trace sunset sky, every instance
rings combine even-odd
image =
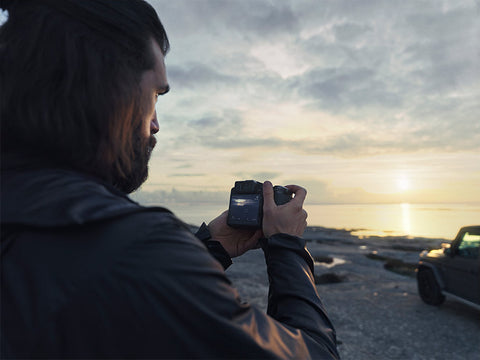
[[[480,202],[480,3],[473,1],[388,1],[346,1],[150,0],[166,28],[171,44],[166,63],[171,92],[160,99],[157,108],[160,127],[150,169],[150,177],[136,197],[148,198],[155,190],[160,197],[187,199],[195,191],[198,199],[224,199],[236,180],[253,179],[281,184],[297,183],[308,188],[308,201],[316,203],[379,202]]]

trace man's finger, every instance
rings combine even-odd
[[[292,201],[296,202],[300,205],[303,205],[307,193],[306,189],[297,185],[287,185],[286,188],[287,188],[295,194],[295,196],[293,200]]]
[[[263,185],[264,208],[265,209],[271,209],[275,207],[276,205],[274,199],[273,184],[269,181],[265,181]]]

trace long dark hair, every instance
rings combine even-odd
[[[165,55],[169,49],[169,42],[165,31],[154,9],[142,0],[19,0],[2,2],[9,12],[9,19],[0,29],[0,112],[2,153],[14,153],[48,159],[58,165],[86,171],[107,181],[123,176],[132,170],[133,140],[132,131],[138,127],[141,117],[139,113],[141,94],[139,86],[141,75],[145,70],[153,68],[154,60],[151,48],[151,40],[155,40]]]

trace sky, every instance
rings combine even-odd
[[[165,27],[172,47],[165,62],[171,91],[157,102],[157,114],[160,124],[156,147],[151,158],[149,179],[133,197],[142,202],[226,201],[234,181],[252,179],[283,185],[298,184],[307,188],[309,203],[411,203],[480,202],[480,0],[334,1],[274,0],[150,0]]]
[[[271,180],[275,185],[298,184],[307,188],[309,201],[313,203],[442,202],[480,202],[480,1],[445,1],[354,1],[150,0],[166,29],[171,45],[166,64],[171,91],[156,104],[161,131],[157,134],[158,143],[151,160],[149,179],[135,196],[139,199],[161,201],[224,200],[236,180]]]

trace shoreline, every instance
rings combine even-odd
[[[396,250],[413,251],[420,251],[427,249],[440,248],[442,243],[450,243],[453,239],[439,238],[415,237],[404,235],[393,235],[381,236],[377,235],[361,236],[353,234],[359,229],[341,229],[329,228],[318,226],[308,226],[302,236],[309,242],[326,243],[331,244],[335,243],[349,245],[365,246],[385,248],[391,248]]]
[[[315,243],[329,245],[346,245],[357,246],[364,250],[368,248],[373,249],[387,249],[410,252],[420,252],[427,249],[430,250],[440,248],[442,243],[450,243],[454,239],[439,238],[413,237],[405,235],[399,236],[392,235],[384,236],[373,235],[369,236],[360,236],[352,234],[359,229],[344,229],[330,228],[319,226],[307,226],[302,237],[307,241],[307,248],[309,243]],[[193,234],[199,229],[198,225],[187,224]]]

